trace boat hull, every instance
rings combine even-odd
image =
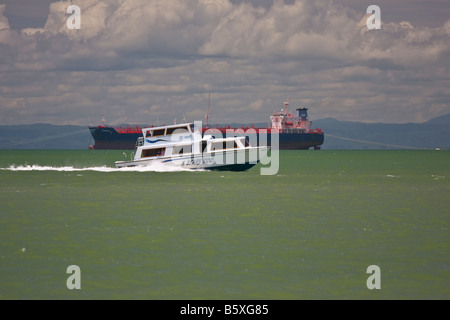
[[[137,139],[142,136],[142,132],[122,133],[117,132],[113,127],[104,127],[101,126],[97,127],[90,127],[89,129],[93,138],[95,142],[94,149],[99,150],[130,150],[134,149]]]
[[[128,161],[117,161],[115,164],[117,168],[138,167],[143,167],[157,165],[161,165],[175,167],[180,167],[186,169],[197,170],[202,169],[220,171],[246,171],[259,163],[262,152],[266,153],[268,149],[267,147],[249,147],[244,150],[208,153],[201,155],[196,155],[172,157],[163,157],[148,159],[143,159]]]

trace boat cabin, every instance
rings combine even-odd
[[[199,130],[195,131],[193,124],[181,124],[169,126],[148,128],[142,129],[143,137],[139,138],[136,145],[135,160],[139,160],[175,157],[189,156],[205,154],[213,155],[217,152],[222,152],[226,151],[243,149],[248,146],[244,137],[238,138],[236,137],[216,139],[211,136],[203,136]]]
[[[176,134],[187,134],[185,133],[191,134],[193,131],[193,125],[191,124],[180,124],[182,125],[177,125],[161,127],[148,128],[142,129],[144,138],[155,137],[170,136]]]

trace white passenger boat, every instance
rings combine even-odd
[[[233,171],[244,171],[256,165],[260,160],[261,152],[267,152],[267,147],[254,147],[249,145],[245,137],[216,137],[206,134],[202,136],[201,128],[196,129],[194,125],[185,123],[176,125],[147,128],[142,129],[143,136],[138,138],[136,145],[136,149],[130,161],[118,161],[115,163],[117,168],[143,166],[147,166],[157,163],[193,169],[228,170]]]

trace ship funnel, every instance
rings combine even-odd
[[[295,109],[297,110],[297,114],[298,118],[302,119],[300,120],[303,121],[307,121],[308,119],[308,111],[307,113],[308,109],[306,108],[297,108],[299,109]]]

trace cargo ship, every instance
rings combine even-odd
[[[279,150],[305,150],[312,149],[319,150],[324,141],[324,134],[323,130],[316,128],[312,128],[312,123],[309,119],[308,114],[308,108],[300,107],[296,109],[296,115],[289,110],[289,102],[284,102],[284,107],[279,111],[274,111],[270,117],[271,125],[265,128],[246,127],[244,126],[239,128],[228,126],[216,126],[213,128],[209,126],[208,121],[209,115],[206,116],[206,124],[202,129],[203,133],[219,132],[225,136],[240,136],[245,135],[251,139],[256,137],[258,145],[264,145],[271,146],[272,134],[277,132],[279,136]],[[146,126],[136,126],[114,127],[106,125],[103,118],[102,125],[88,127],[95,142],[89,149],[102,150],[129,150],[134,149],[138,138],[142,136],[142,129],[146,127],[154,127],[150,125]]]

